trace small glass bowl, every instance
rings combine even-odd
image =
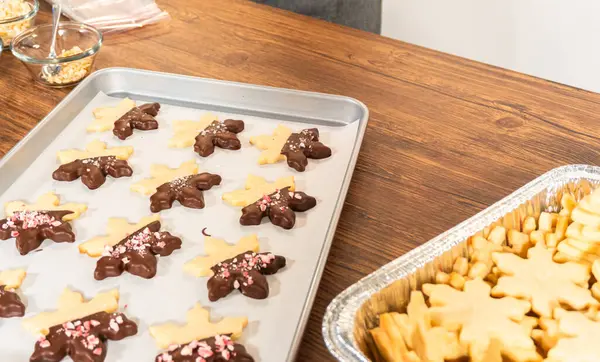
[[[95,27],[75,22],[61,22],[59,26],[56,42],[56,52],[58,57],[54,59],[48,58],[52,36],[52,24],[46,24],[34,27],[18,35],[11,44],[11,50],[14,56],[23,62],[35,80],[47,86],[54,87],[65,87],[72,86],[78,83],[91,73],[97,53],[101,47],[103,39],[102,35]]]
[[[31,9],[29,12],[23,15],[16,17],[4,19],[0,19],[0,37],[1,41],[0,46],[4,45],[5,49],[9,47],[12,40],[15,37],[20,33],[30,28],[34,25],[35,17],[39,9],[39,4],[38,0],[27,0],[25,1]]]

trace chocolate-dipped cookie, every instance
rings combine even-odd
[[[91,191],[103,185],[106,180],[106,176],[109,175],[114,178],[126,177],[130,177],[133,172],[126,160],[120,160],[113,156],[105,156],[80,160],[76,160],[70,163],[61,166],[52,173],[52,178],[58,181],[73,181],[81,177],[83,184],[87,186]]]
[[[201,209],[205,207],[203,191],[211,189],[212,187],[221,183],[221,177],[218,175],[207,173],[198,174],[181,177],[163,184],[157,188],[155,193],[150,198],[150,208],[153,213],[156,213],[166,209],[170,209],[174,201],[177,200],[183,206],[190,208]]]
[[[96,140],[88,144],[85,150],[72,149],[59,151],[57,155],[62,165],[56,170],[52,174],[53,179],[60,181],[73,181],[81,177],[82,181],[89,189],[94,190],[104,184],[108,175],[114,178],[127,177],[131,176],[133,172],[127,161],[133,152],[133,147],[119,147],[107,148],[106,143]]]
[[[26,275],[25,270],[18,269],[16,270],[8,270],[0,272],[0,318],[22,317],[25,313],[25,306],[16,292],[15,289],[20,287]]]
[[[107,352],[107,340],[119,340],[137,334],[137,325],[122,313],[116,312],[118,308],[119,293],[116,289],[105,292],[99,293],[87,302],[80,293],[65,289],[60,296],[56,310],[42,312],[37,315],[23,320],[23,327],[35,336],[41,336],[36,343],[29,362],[58,362],[68,356],[75,362],[104,362]]]
[[[134,107],[122,116],[114,123],[113,134],[123,141],[133,134],[133,129],[144,131],[158,129],[158,121],[154,118],[158,113],[160,107],[160,103],[150,103],[138,107]]]
[[[228,295],[234,290],[238,290],[244,295],[250,298],[257,299],[264,299],[268,297],[269,293],[269,287],[267,279],[264,275],[271,275],[276,273],[286,265],[286,259],[281,256],[275,255],[271,253],[256,253],[252,251],[247,251],[238,255],[220,262],[211,268],[214,274],[207,282],[209,301],[215,301]]]
[[[259,164],[271,164],[286,159],[289,166],[300,172],[304,172],[308,163],[308,158],[317,159],[327,158],[331,156],[331,149],[319,141],[319,131],[315,128],[302,130],[298,133],[294,133],[287,127],[280,125],[275,129],[272,135],[263,135],[250,138],[250,143],[263,150],[259,158]]]
[[[207,282],[209,299],[215,301],[228,295],[235,289],[239,289],[242,294],[248,297],[256,299],[263,299],[269,296],[269,286],[265,275],[273,275],[286,265],[286,258],[270,253],[259,253],[259,244],[257,235],[253,234],[242,237],[236,244],[229,244],[224,240],[206,236],[204,240],[204,248],[206,255],[197,256],[184,265],[184,270],[191,275],[198,277],[211,276]]]
[[[132,274],[148,279],[156,275],[158,261],[156,255],[164,256],[168,256],[175,250],[180,248],[182,243],[180,238],[176,237],[165,231],[160,231],[161,227],[160,221],[155,221],[134,232],[126,237],[114,246],[106,246],[102,257],[98,260],[94,274],[95,280],[102,280],[108,277],[115,277],[119,276],[126,271]]]
[[[296,212],[304,212],[316,206],[316,199],[302,192],[294,191],[290,191],[290,187],[286,187],[268,195],[265,195],[260,199],[242,209],[242,215],[240,218],[240,224],[245,225],[259,225],[264,217],[268,217],[272,223],[285,229],[291,229],[295,224]]]
[[[156,164],[151,165],[150,172],[151,177],[140,181],[131,185],[131,190],[146,195],[151,195],[150,199],[151,203],[150,208],[152,212],[157,212],[171,208],[174,201],[178,200],[183,206],[191,208],[205,208],[203,191],[211,189],[212,187],[220,184],[222,179],[219,175],[207,173],[198,174],[198,167],[195,160],[183,162],[178,168],[171,168],[166,165]]]
[[[236,343],[227,335],[216,335],[216,336],[200,340],[195,340],[189,343],[181,345],[172,345],[169,350],[160,354],[156,357],[155,362],[254,362],[254,359],[248,353],[243,345]]]
[[[121,313],[113,313],[99,312],[86,317],[50,327],[49,332],[46,336],[39,338],[35,345],[34,351],[30,358],[30,362],[58,362],[68,356],[75,362],[101,362],[105,360],[107,351],[106,340],[119,340],[137,334],[137,325]]]
[[[71,243],[75,241],[75,236],[69,223],[63,220],[65,216],[74,213],[68,210],[58,211],[45,211],[19,211],[14,213],[8,218],[0,220],[0,240],[5,240],[12,238],[16,238],[16,247],[21,255],[25,255],[39,247],[44,240],[48,239],[58,243],[65,242]]]
[[[211,123],[195,137],[194,151],[204,158],[210,155],[214,152],[215,146],[223,149],[234,150],[239,150],[241,147],[241,143],[236,135],[244,130],[244,121],[228,119],[222,122],[216,120]]]

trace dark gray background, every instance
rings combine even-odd
[[[381,0],[252,0],[255,2],[269,5],[322,19],[344,25],[376,33],[380,33],[381,27]]]

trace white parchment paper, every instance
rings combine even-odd
[[[42,251],[19,256],[12,239],[0,242],[0,269],[25,268],[28,275],[20,290],[27,306],[26,318],[43,311],[54,310],[60,294],[67,287],[80,292],[88,299],[101,291],[118,288],[121,295],[121,311],[126,304],[126,315],[138,322],[139,334],[120,341],[108,341],[107,361],[153,361],[159,351],[148,331],[148,326],[172,321],[184,323],[186,312],[197,302],[208,307],[215,322],[226,316],[248,316],[249,324],[240,340],[257,361],[282,362],[287,356],[302,313],[351,154],[359,122],[341,127],[319,127],[322,141],[334,150],[331,158],[323,160],[310,160],[306,172],[300,173],[288,167],[286,163],[258,166],[257,161],[260,151],[248,143],[251,135],[270,134],[279,122],[296,130],[316,126],[247,116],[214,112],[221,120],[231,118],[245,120],[246,129],[238,135],[242,142],[242,149],[238,151],[216,149],[214,154],[206,158],[199,157],[192,149],[172,149],[167,147],[167,141],[172,135],[172,121],[181,119],[198,120],[206,111],[162,104],[158,118],[160,125],[159,131],[137,131],[125,141],[118,140],[110,131],[102,133],[87,133],[85,128],[93,118],[92,109],[103,106],[115,106],[120,100],[100,93],[86,107],[5,193],[0,196],[0,204],[14,200],[34,202],[37,197],[49,191],[55,191],[61,198],[61,202],[75,202],[88,204],[88,211],[72,223],[78,240],[73,244],[45,241],[41,247]],[[161,212],[162,228],[183,239],[182,248],[159,260],[157,276],[147,280],[125,273],[120,277],[97,281],[93,278],[96,259],[78,253],[77,245],[95,236],[104,234],[108,217],[124,217],[135,223],[143,216],[150,215],[149,197],[131,192],[129,188],[133,182],[149,177],[149,168],[152,163],[168,164],[171,168],[191,159],[197,160],[200,170],[221,175],[223,179],[221,185],[205,192],[206,207],[201,210],[186,209],[176,202],[172,209]],[[229,296],[216,302],[209,302],[206,287],[207,278],[195,278],[183,273],[183,264],[203,252],[203,237],[200,231],[205,227],[215,237],[223,238],[232,244],[244,235],[255,233],[259,236],[261,251],[269,251],[287,258],[287,267],[268,277],[271,292],[267,300],[252,300],[235,291]],[[239,224],[240,209],[224,203],[220,196],[225,192],[243,188],[248,174],[263,176],[271,181],[280,176],[295,175],[297,189],[317,198],[317,207],[304,213],[297,213],[296,227],[291,230],[284,230],[265,221],[260,226],[243,226]],[[111,146],[131,145],[135,151],[129,162],[135,172],[131,178],[107,179],[106,184],[94,191],[88,190],[79,180],[72,182],[56,182],[50,176],[58,166],[56,152],[62,149],[82,148],[93,139],[100,139]],[[27,361],[33,351],[36,338],[21,328],[21,318],[0,319],[0,361]]]

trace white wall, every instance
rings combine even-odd
[[[600,92],[600,1],[594,0],[383,0],[382,34],[408,42],[525,73],[558,82],[594,91]]]

